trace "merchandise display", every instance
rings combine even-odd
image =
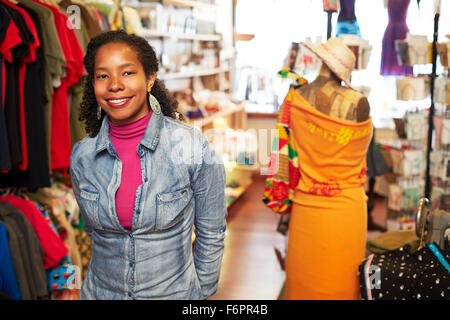
[[[0,300],[120,300],[159,299],[190,300],[190,308],[183,308],[183,315],[193,315],[197,300],[266,300],[309,300],[450,300],[450,66],[449,3],[441,1],[389,0],[257,1],[219,0],[0,0],[0,194]],[[180,314],[180,308],[168,308],[167,317],[172,312]],[[269,316],[279,316],[272,308]]]
[[[395,41],[398,40],[404,39],[409,29],[406,23],[406,18],[410,1],[411,0],[384,0],[389,16],[389,22],[384,33],[382,51],[382,56],[380,74],[383,75],[411,75],[413,70],[411,66],[403,66],[398,64],[397,55],[395,47]]]

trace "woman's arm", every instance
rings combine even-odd
[[[225,189],[225,170],[220,156],[213,151],[205,137],[203,142],[202,151],[203,160],[198,170],[193,186],[195,201],[195,219],[194,221],[196,238],[194,248],[194,263],[204,297],[206,298],[214,294],[217,290],[224,247],[224,241],[226,226],[226,216],[227,212],[226,208]]]

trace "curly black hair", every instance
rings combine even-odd
[[[147,40],[139,36],[128,34],[123,30],[109,31],[92,38],[87,47],[87,51],[84,60],[84,64],[87,74],[84,85],[83,99],[80,108],[79,120],[85,122],[85,129],[87,134],[91,137],[95,137],[99,131],[104,117],[106,113],[102,111],[101,119],[98,121],[97,114],[98,106],[93,85],[94,77],[95,57],[100,47],[109,43],[124,43],[131,47],[137,54],[139,60],[143,66],[146,76],[154,74],[158,71],[158,60],[155,52]],[[161,80],[156,79],[150,93],[160,102],[162,114],[177,119],[183,120],[183,116],[176,112],[178,107],[178,103],[176,99],[172,97]]]

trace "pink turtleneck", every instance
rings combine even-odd
[[[148,115],[131,123],[123,125],[118,125],[114,124],[108,119],[110,130],[110,137],[118,156],[122,162],[122,170],[121,183],[115,195],[116,209],[119,221],[124,228],[131,232],[132,220],[136,190],[142,183],[142,178],[140,160],[139,156],[137,152],[137,147],[144,134],[151,116],[151,109]]]

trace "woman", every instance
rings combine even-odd
[[[223,165],[213,151],[204,135],[198,130],[175,120],[177,104],[156,76],[158,62],[154,51],[145,39],[119,31],[111,31],[93,38],[88,46],[84,64],[88,74],[81,109],[80,120],[85,121],[87,137],[75,145],[72,152],[70,169],[74,192],[86,224],[86,230],[93,241],[93,251],[88,271],[81,290],[81,299],[205,299],[215,293],[217,288],[224,243],[226,209],[224,192],[225,184],[225,173]],[[194,224],[197,236],[192,250],[192,233]]]

